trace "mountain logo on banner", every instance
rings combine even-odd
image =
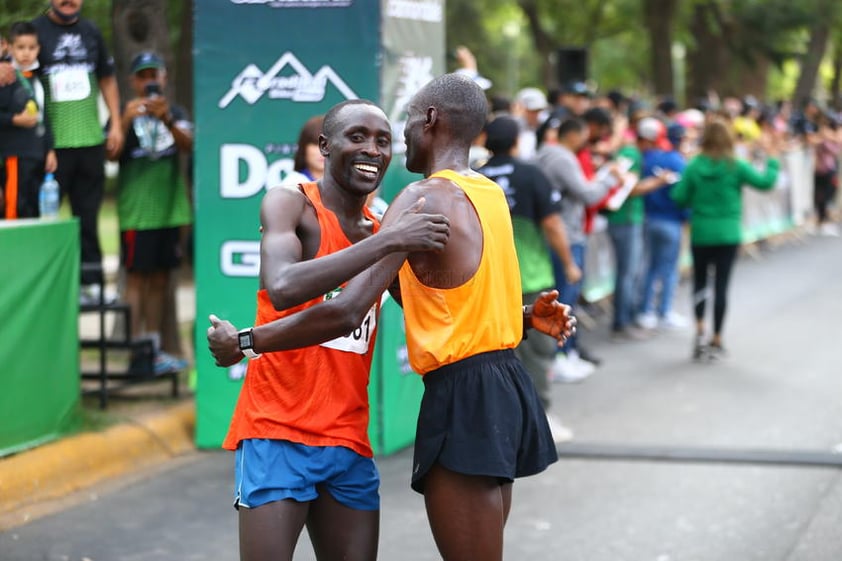
[[[268,93],[269,99],[288,99],[297,103],[310,103],[323,101],[329,82],[347,99],[359,98],[355,93],[329,65],[322,66],[314,75],[305,67],[292,52],[285,52],[265,74],[254,64],[249,64],[232,81],[231,88],[220,100],[218,106],[223,110],[239,95],[251,106]],[[280,75],[287,67],[293,72]]]

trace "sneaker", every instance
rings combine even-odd
[[[573,361],[577,368],[587,373],[588,376],[592,374],[596,369],[596,364],[582,358],[580,351],[576,349],[573,349],[567,352],[568,358]]]
[[[826,222],[820,225],[819,232],[822,236],[833,237],[839,237],[840,233],[837,224]]]
[[[721,344],[712,344],[712,343],[707,346],[708,358],[711,360],[716,360],[718,361],[726,359],[728,357],[728,353]]]
[[[707,344],[702,336],[696,336],[693,349],[692,358],[694,361],[701,362],[707,360],[709,357],[709,352]]]
[[[678,330],[686,328],[689,324],[688,320],[683,316],[675,312],[671,311],[667,313],[668,314],[659,320],[659,328],[667,330]]]
[[[547,413],[546,417],[553,439],[556,444],[569,441],[573,439],[573,431],[562,423],[559,418]]]
[[[94,306],[99,304],[100,296],[100,286],[97,284],[88,284],[86,285],[80,285],[79,302],[80,306]]]
[[[104,294],[101,294],[101,288],[99,284],[89,284],[85,285],[80,285],[80,298],[79,300],[80,306],[96,306],[100,305],[100,299],[102,295],[102,304],[108,305],[116,302],[117,298],[116,294],[111,289],[106,289]]]
[[[655,329],[658,325],[658,319],[656,315],[652,312],[647,312],[638,314],[635,321],[638,326],[645,329]]]
[[[611,336],[612,340],[617,342],[624,341],[640,341],[649,339],[650,335],[648,332],[632,326],[627,326],[623,328],[613,330]]]
[[[159,375],[181,371],[187,369],[188,363],[186,360],[179,358],[162,351],[158,351],[155,356],[154,367],[154,374]]]
[[[552,368],[552,381],[559,383],[577,383],[587,378],[594,372],[595,368],[592,364],[586,362],[580,359],[577,354],[571,354],[567,355],[559,354],[556,358]]]

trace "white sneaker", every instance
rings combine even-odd
[[[675,312],[669,311],[666,316],[660,319],[659,326],[660,328],[668,330],[679,330],[687,327],[689,324],[688,320],[683,316]]]
[[[637,315],[635,321],[639,327],[646,329],[655,329],[658,325],[658,319],[656,315],[652,312],[646,312]]]
[[[573,439],[573,430],[562,424],[559,418],[547,413],[546,417],[553,439],[556,444],[569,441]]]
[[[590,376],[595,370],[595,366],[591,363],[582,360],[574,350],[566,355],[558,354],[552,368],[552,381],[559,383],[576,383],[581,381]]]
[[[820,233],[822,236],[835,237],[839,237],[840,233],[837,225],[833,223],[825,222],[820,227]]]

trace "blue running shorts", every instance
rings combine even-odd
[[[379,491],[379,474],[373,459],[362,456],[346,447],[336,446],[310,446],[283,440],[261,439],[246,439],[241,441],[235,453],[235,507],[255,508],[267,503],[287,499],[303,502],[314,501],[319,495],[316,486],[321,484],[339,503],[356,510],[378,510],[380,502]]]

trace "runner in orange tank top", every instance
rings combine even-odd
[[[241,560],[291,559],[299,536],[305,524],[318,557],[370,561],[376,558],[379,523],[379,480],[367,434],[368,420],[367,387],[378,309],[374,302],[361,322],[328,341],[295,350],[257,355],[260,345],[250,345],[251,329],[237,335],[236,357],[226,365],[242,360],[244,350],[251,358],[224,447],[235,452],[235,505],[239,511]],[[255,325],[259,326],[301,310],[322,307],[351,278],[392,252],[442,250],[448,238],[448,223],[443,216],[418,213],[419,204],[376,233],[379,224],[365,208],[366,197],[377,188],[391,159],[391,129],[384,113],[369,101],[353,100],[335,105],[325,116],[319,147],[325,159],[325,174],[320,182],[271,189],[261,204],[261,266]]]
[[[429,522],[440,553],[445,560],[502,560],[504,526],[511,506],[512,483],[515,478],[540,472],[557,458],[549,427],[531,380],[511,350],[520,340],[524,325],[534,327],[561,340],[575,331],[575,318],[569,315],[569,307],[556,301],[557,292],[543,293],[534,305],[521,309],[521,292],[508,206],[499,186],[468,168],[468,148],[485,123],[487,107],[483,91],[470,80],[455,73],[432,80],[410,100],[406,125],[407,169],[424,174],[425,179],[409,185],[396,197],[383,219],[384,229],[405,212],[424,202],[424,211],[444,214],[450,221],[450,237],[443,251],[393,253],[348,283],[342,294],[330,301],[254,329],[254,344],[257,351],[290,349],[317,343],[347,331],[361,320],[387,287],[404,306],[410,362],[424,374],[425,391],[419,414],[412,483],[413,488],[424,493]],[[208,337],[215,357],[227,361],[237,354],[234,326],[215,323]],[[400,270],[400,291],[391,283]]]

